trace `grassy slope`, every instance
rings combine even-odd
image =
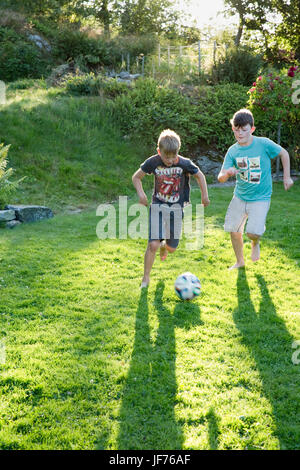
[[[300,436],[299,405],[299,366],[292,363],[292,342],[300,337],[299,272],[300,184],[289,193],[285,193],[280,185],[275,185],[267,230],[262,247],[262,260],[254,266],[250,261],[244,273],[228,272],[226,268],[233,260],[229,239],[222,229],[224,214],[233,188],[214,188],[210,190],[211,206],[206,209],[205,247],[197,252],[187,251],[183,240],[179,250],[163,264],[156,260],[148,294],[139,290],[145,240],[98,240],[96,236],[97,217],[94,210],[75,215],[58,215],[52,220],[1,231],[0,278],[0,342],[6,349],[6,363],[0,366],[0,449],[247,449],[299,449]],[[109,148],[119,149],[119,162],[124,163],[123,152],[133,158],[121,168],[126,188],[140,155],[138,151],[119,141],[116,133],[108,136],[96,124],[96,110],[94,116],[94,148],[89,146],[90,139],[82,140],[88,130],[72,132],[65,98],[55,101],[53,93],[39,92],[41,103],[28,101],[23,114],[18,115],[21,103],[11,103],[0,117],[6,140],[13,143],[11,151],[14,164],[22,160],[25,168],[39,168],[40,176],[22,195],[27,198],[50,196],[59,208],[62,200],[72,204],[98,202],[115,183],[113,196],[124,191],[124,181],[114,180],[105,187],[105,178],[94,194],[87,184],[85,194],[76,189],[75,181],[86,172],[79,155],[95,155],[88,164],[91,174],[99,170],[98,149],[102,148],[106,169]],[[174,294],[173,283],[178,273],[188,269],[198,275],[202,283],[202,295],[192,303],[179,302]],[[63,156],[70,166],[82,165],[78,175],[65,184],[58,170],[60,160],[57,155]],[[85,120],[89,119],[96,102],[70,100],[70,105],[86,113]],[[199,191],[192,192],[194,203],[199,202]],[[37,133],[31,117],[44,132]],[[41,182],[49,176],[47,192]],[[248,261],[251,248],[248,242],[245,247]],[[65,131],[62,122],[69,125],[69,132]],[[13,124],[18,120],[22,120],[22,127]],[[48,163],[51,154],[56,164]]]
[[[147,155],[141,144],[130,144],[121,139],[117,129],[104,117],[100,98],[77,98],[67,97],[57,89],[31,88],[27,90],[8,91],[7,104],[1,108],[0,121],[1,130],[0,141],[10,144],[9,163],[16,171],[16,176],[26,176],[15,202],[46,205],[58,211],[69,206],[89,206],[115,198],[116,194],[132,193],[131,175]]]

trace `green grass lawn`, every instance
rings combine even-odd
[[[0,142],[11,145],[8,156],[9,163],[15,170],[15,179],[25,176],[14,202],[45,205],[60,213],[69,209],[90,207],[105,201],[112,201],[116,196],[125,192],[133,193],[131,175],[148,156],[156,152],[156,141],[151,149],[145,149],[142,142],[131,142],[123,138],[113,122],[109,113],[104,111],[104,103],[100,97],[76,97],[66,95],[64,89],[54,88],[47,89],[37,81],[36,86],[25,89],[16,89],[8,86],[6,106],[1,106],[0,121]]]
[[[211,205],[205,211],[205,245],[200,251],[187,251],[183,239],[177,252],[164,262],[155,261],[149,291],[139,290],[146,240],[99,240],[96,235],[97,218],[94,210],[74,215],[57,215],[54,219],[0,231],[0,340],[6,355],[0,366],[0,449],[300,449],[300,365],[292,363],[293,342],[300,339],[299,235],[300,223],[300,186],[298,182],[288,194],[278,184],[274,185],[274,192],[265,235],[262,244],[262,260],[254,265],[250,260],[250,242],[245,243],[247,266],[245,270],[230,272],[226,269],[234,261],[228,234],[223,233],[222,226],[226,208],[232,194],[232,188],[210,188]],[[192,302],[181,302],[174,293],[173,284],[178,274],[188,270],[198,275],[202,284],[202,294]],[[199,202],[199,190],[192,190],[193,203]]]

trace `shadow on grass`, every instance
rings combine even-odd
[[[280,449],[300,449],[300,414],[299,389],[300,385],[299,370],[292,362],[292,345],[293,339],[287,329],[283,320],[277,316],[275,307],[270,296],[264,276],[256,275],[262,298],[258,313],[256,312],[251,300],[249,287],[245,270],[239,270],[237,284],[238,307],[234,314],[234,320],[243,337],[243,342],[248,348],[256,363],[262,383],[262,392],[271,404],[275,429],[273,433],[279,442]]]
[[[208,433],[209,449],[212,450],[217,450],[219,446],[219,436],[220,432],[219,429],[219,423],[220,419],[216,414],[212,407],[207,414],[206,417],[208,421]]]
[[[154,303],[158,314],[159,324],[155,345],[152,345],[148,321],[148,309],[147,292],[144,288],[141,294],[136,316],[136,323],[135,338],[130,368],[123,394],[123,399],[119,418],[120,426],[117,445],[117,449],[182,449],[183,437],[181,426],[176,420],[174,411],[177,389],[175,373],[175,362],[176,358],[174,320],[169,310],[165,307],[162,299],[164,287],[164,282],[159,282],[156,289]]]

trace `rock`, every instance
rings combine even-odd
[[[126,79],[118,78],[116,79],[118,83],[119,82],[125,83],[129,85],[131,85],[131,81],[130,79]]]
[[[36,34],[34,35],[29,33],[28,38],[32,41],[41,49],[45,49],[49,52],[51,51],[51,47],[49,43],[38,35]]]
[[[58,66],[52,69],[51,74],[48,76],[47,81],[48,86],[60,86],[64,85],[66,81],[72,77],[77,76],[84,76],[84,72],[82,72],[76,64],[72,61],[67,63]]]
[[[7,209],[14,210],[16,215],[16,219],[22,222],[33,222],[47,218],[52,218],[53,214],[52,210],[48,208],[43,206],[25,205],[8,205],[4,207]]]
[[[122,79],[130,79],[130,73],[126,71],[122,71],[118,76]]]
[[[16,218],[15,211],[13,210],[1,210],[0,213],[0,221],[10,221],[15,219]]]
[[[115,78],[117,77],[117,73],[113,70],[109,71],[107,71],[105,75],[109,78]]]
[[[212,175],[216,178],[218,175],[221,169],[222,165],[222,163],[218,161],[213,161],[207,156],[201,156],[197,158],[196,162],[202,172],[207,175]]]
[[[135,80],[139,78],[139,77],[143,77],[142,76],[141,74],[130,74],[130,78],[131,80]]]
[[[21,225],[21,222],[17,220],[13,220],[6,222],[5,227],[11,229],[18,225]]]

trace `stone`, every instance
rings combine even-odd
[[[222,163],[218,161],[213,161],[207,156],[202,156],[198,157],[196,162],[202,172],[207,175],[211,175],[215,177],[217,177],[221,169],[222,165]]]
[[[132,80],[128,79],[117,78],[117,80],[116,78],[117,82],[121,82],[126,84],[131,85],[131,81]]]
[[[53,214],[52,210],[44,206],[28,205],[8,205],[4,207],[7,209],[14,210],[16,215],[16,219],[22,222],[33,222],[47,218],[52,218]]]
[[[44,39],[40,36],[36,34],[30,34],[29,33],[28,38],[32,41],[41,49],[45,49],[49,52],[51,51],[51,47],[49,43]]]
[[[10,221],[15,219],[16,218],[15,211],[13,210],[0,210],[0,221]]]
[[[122,79],[130,79],[130,73],[126,71],[122,71],[118,76]]]
[[[23,223],[17,220],[13,220],[6,222],[5,227],[9,229],[12,229],[18,225],[22,225],[20,224]]]
[[[135,80],[143,76],[140,74],[130,74],[130,78],[131,80]]]

